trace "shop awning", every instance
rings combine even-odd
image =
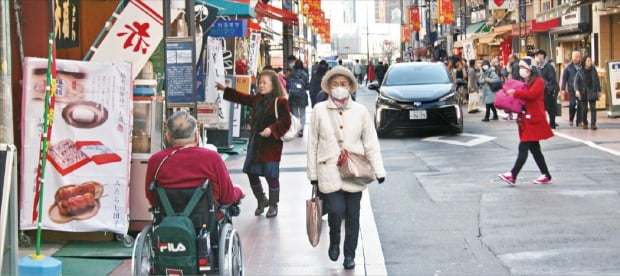
[[[589,25],[586,23],[575,23],[577,24],[573,24],[565,25],[561,26],[550,29],[549,32],[551,34],[557,34],[578,33],[584,33],[589,32]]]
[[[222,16],[224,15],[241,17],[242,18],[256,18],[256,13],[254,9],[250,4],[250,0],[208,0],[209,4],[208,5],[215,6],[221,8],[221,9],[218,15]],[[203,0],[196,0],[196,3],[207,5],[207,1]]]
[[[259,17],[262,16],[280,21],[286,24],[291,25],[298,26],[298,20],[297,14],[281,9],[275,7],[271,5],[267,4],[262,1],[258,1],[255,8],[256,13]]]
[[[478,38],[478,43],[481,44],[488,44],[494,41],[496,36],[496,34],[492,33],[488,33],[479,37]]]
[[[482,32],[488,32],[489,30],[488,25],[487,27],[486,22],[478,22],[480,23],[475,23],[471,24],[466,27],[466,35],[468,34],[472,34]]]
[[[545,21],[541,21],[533,20],[531,26],[532,32],[546,32],[553,28],[560,26],[560,18],[556,18],[549,20]]]

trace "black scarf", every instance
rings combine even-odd
[[[594,83],[593,76],[592,67],[589,68],[583,67],[584,75],[585,90],[593,88],[593,81]]]
[[[274,93],[270,93],[268,94],[264,94],[259,101],[256,106],[254,113],[253,124],[252,122],[253,127],[252,128],[256,130],[261,129],[263,128],[262,124],[266,114],[269,104],[274,103],[275,103],[275,99],[276,97]]]

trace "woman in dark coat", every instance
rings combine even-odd
[[[537,67],[534,60],[530,57],[525,57],[519,62],[520,68],[518,72],[527,85],[527,90],[515,91],[513,88],[505,92],[516,97],[525,100],[525,111],[518,114],[517,121],[520,140],[517,159],[511,171],[503,174],[498,174],[499,178],[511,185],[515,185],[518,173],[519,173],[528,157],[528,151],[531,152],[539,169],[542,174],[538,179],[534,180],[534,184],[546,184],[551,183],[551,177],[543,155],[541,150],[539,141],[550,138],[554,135],[546,118],[546,113],[544,105],[544,81],[540,76],[540,72]]]
[[[251,107],[252,123],[246,158],[242,171],[247,174],[253,192],[258,202],[258,206],[255,211],[255,215],[263,214],[264,208],[269,207],[266,217],[272,217],[277,215],[279,198],[279,165],[282,153],[283,143],[280,139],[288,130],[291,124],[290,109],[286,93],[275,71],[265,70],[259,75],[257,87],[260,93],[255,95],[239,92],[220,83],[216,83],[217,88],[224,91],[224,99]],[[269,200],[265,196],[259,176],[265,177],[269,186]],[[276,109],[278,113],[278,119],[276,119]]]
[[[596,69],[593,65],[591,56],[584,59],[584,66],[580,69],[578,71],[574,81],[574,85],[576,93],[576,96],[579,100],[581,107],[583,122],[583,128],[587,130],[588,126],[587,116],[588,110],[590,108],[591,120],[591,130],[597,130],[596,121],[597,118],[596,103],[600,96],[601,90],[600,80]]]

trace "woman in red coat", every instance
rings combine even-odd
[[[265,70],[259,75],[257,86],[259,93],[255,95],[239,92],[220,83],[216,83],[217,88],[224,91],[224,99],[251,107],[252,123],[246,157],[242,171],[247,174],[253,192],[258,202],[258,206],[254,213],[258,216],[263,213],[265,207],[269,207],[266,217],[275,217],[278,211],[277,205],[279,201],[279,165],[281,158],[283,143],[280,139],[288,130],[291,124],[290,109],[286,92],[279,80],[277,73],[272,70]],[[263,176],[267,180],[269,188],[269,199],[265,197],[259,176]],[[279,114],[276,119],[276,109]]]
[[[546,113],[544,105],[544,82],[536,65],[534,60],[530,57],[525,57],[519,63],[519,74],[527,85],[527,90],[517,91],[513,89],[506,91],[510,95],[514,94],[514,97],[524,99],[525,101],[525,111],[520,113],[517,119],[520,141],[517,159],[511,171],[503,174],[498,174],[499,178],[511,185],[515,185],[518,173],[519,173],[528,157],[528,151],[531,152],[538,167],[542,174],[538,179],[534,180],[534,184],[546,184],[551,183],[551,176],[542,153],[539,141],[550,138],[554,135],[546,119]]]
[[[375,79],[375,70],[374,66],[370,60],[369,63],[367,67],[367,74],[366,85],[370,82],[372,83]]]

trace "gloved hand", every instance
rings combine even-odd
[[[313,180],[309,182],[312,184],[310,185],[318,185],[318,180]]]
[[[379,177],[381,178],[377,178],[378,183],[380,184],[384,182],[385,181],[385,177]]]

